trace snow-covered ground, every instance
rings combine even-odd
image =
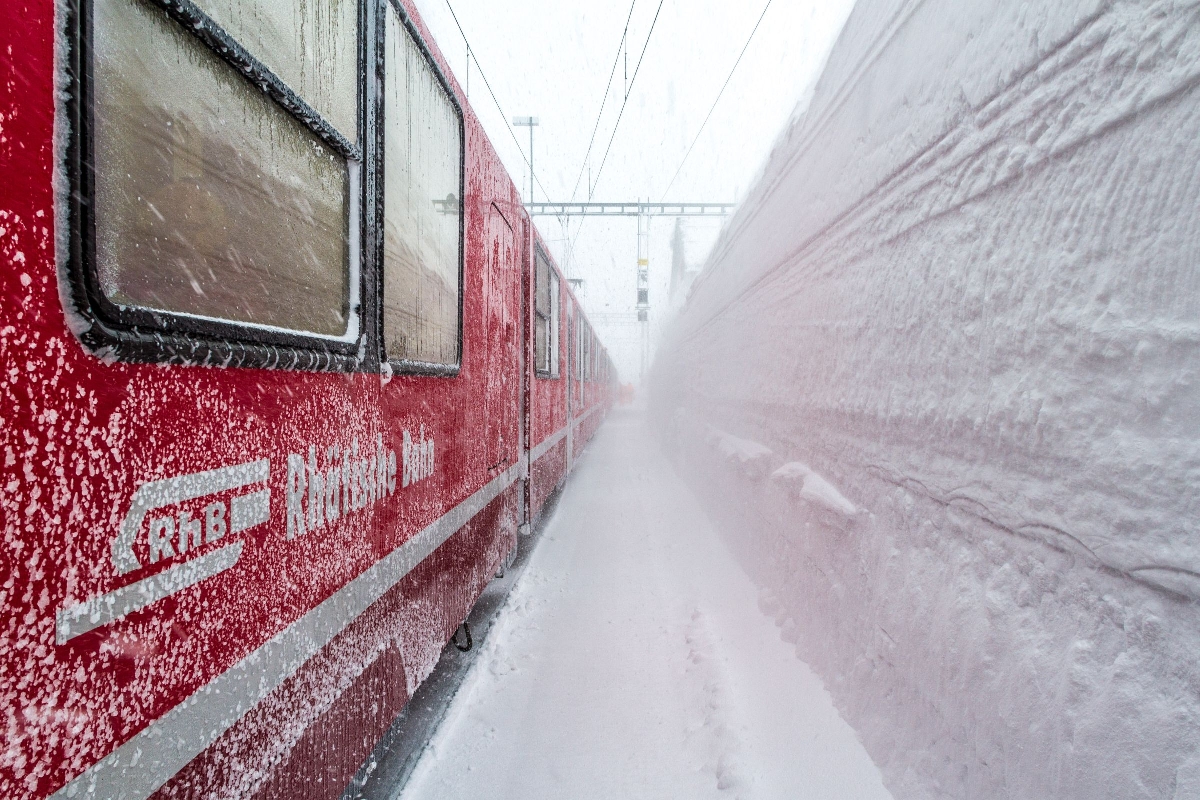
[[[808,106],[781,136],[759,182],[726,228],[656,361],[654,413],[691,483],[804,658],[822,678],[899,798],[1200,798],[1200,171],[1200,3],[1195,0],[1059,0],[1037,3],[984,0],[858,0]]]
[[[546,529],[528,567],[404,792],[406,800],[476,797],[503,800],[654,798],[787,798],[889,798],[880,775],[849,726],[838,715],[826,690],[759,607],[759,594],[716,535],[696,501],[646,435],[640,414],[618,410],[597,436]]]

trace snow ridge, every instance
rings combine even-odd
[[[821,685],[759,606],[759,592],[735,563],[689,492],[629,412],[615,412],[596,437],[555,512],[439,730],[405,788],[404,798],[485,797],[497,800],[534,798],[691,800],[854,797],[858,800],[888,799],[881,776]],[[721,461],[740,480],[752,481],[732,462]]]
[[[780,140],[761,181],[726,229],[657,359],[653,401],[669,449],[753,578],[771,594],[776,622],[828,685],[898,795],[920,797],[1190,797],[1200,750],[1200,497],[1194,489],[1200,476],[1200,213],[1200,1],[1072,0],[1051,4],[999,4],[982,0],[859,0],[806,110]],[[768,473],[756,476],[710,441],[712,424],[771,453]]]
[[[701,768],[713,774],[717,791],[728,792],[731,798],[745,798],[746,780],[742,774],[741,759],[742,743],[731,720],[736,716],[726,685],[728,678],[709,624],[698,607],[692,613],[684,632],[684,640],[688,648],[686,673],[692,681],[699,684],[697,693],[703,700],[700,719],[687,733],[692,746],[707,755]]]
[[[847,517],[853,517],[857,512],[857,508],[841,494],[836,487],[805,464],[793,461],[785,464],[770,475],[772,480],[791,486],[801,499]]]

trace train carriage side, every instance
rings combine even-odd
[[[590,406],[594,411],[585,423],[585,441],[590,441],[603,422],[610,408],[610,398],[605,377],[608,364],[608,355],[594,329],[590,332],[593,348],[590,354],[589,377],[588,385]]]
[[[580,306],[576,314],[575,350],[573,354],[576,400],[573,404],[573,443],[578,453],[589,442],[603,420],[607,408],[603,387],[598,379],[599,365],[604,354],[590,322]]]
[[[541,514],[550,496],[562,483],[570,467],[568,428],[571,375],[570,350],[566,341],[571,292],[537,230],[533,228],[531,238],[533,259],[531,316],[532,364],[529,402],[532,412],[529,437],[529,493],[532,516],[535,521]]]
[[[532,235],[533,266],[531,335],[533,343],[530,402],[533,410],[530,432],[530,493],[531,515],[535,519],[540,515],[548,499],[563,481],[610,407],[611,391],[597,383],[596,363],[609,359],[591,328],[578,301],[535,228]]]
[[[0,48],[10,73],[0,89],[1,396],[0,495],[4,527],[0,691],[6,711],[6,756],[0,763],[0,796],[335,798],[433,664],[531,515],[522,492],[531,433],[556,422],[541,419],[529,331],[535,328],[533,236],[519,196],[410,2],[261,5],[224,0],[81,0],[57,13],[54,0],[16,0],[0,7]]]

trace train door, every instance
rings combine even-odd
[[[520,329],[521,305],[516,295],[522,284],[516,237],[512,225],[494,202],[488,212],[486,266],[484,276],[484,294],[486,306],[485,337],[482,346],[486,348],[486,386],[483,398],[485,413],[485,431],[483,444],[489,471],[494,477],[519,459],[520,441],[521,370],[522,366]]]
[[[532,458],[531,443],[533,432],[531,416],[533,373],[535,367],[533,353],[535,332],[533,326],[532,299],[535,272],[532,241],[532,224],[526,219],[521,222],[523,253],[521,253],[522,275],[521,327],[523,338],[521,344],[521,371],[520,448],[525,467],[523,472],[518,524],[522,532],[528,532],[532,518],[531,497]]]
[[[575,310],[573,302],[567,302],[566,307],[566,316],[565,325],[567,332],[566,362],[564,369],[566,380],[566,427],[567,471],[569,472],[574,460],[573,404],[574,384],[575,330]]]

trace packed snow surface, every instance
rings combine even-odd
[[[773,615],[832,693],[897,796],[961,798],[1200,798],[1200,177],[1200,3],[1196,0],[1059,0],[1037,3],[984,0],[858,0],[807,106],[781,135],[759,181],[724,231],[655,361],[653,416],[728,545],[768,596]],[[731,457],[733,440],[758,443],[755,470]]]
[[[403,794],[410,800],[475,797],[504,800],[651,798],[787,798],[889,798],[880,775],[849,726],[840,717],[823,686],[759,607],[759,594],[719,539],[695,500],[645,434],[640,416],[618,411],[597,436],[544,533],[528,567]]]

